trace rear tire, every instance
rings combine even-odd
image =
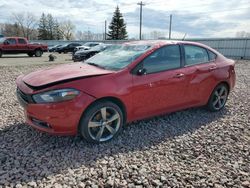
[[[0,58],[1,58],[3,53],[2,52],[0,49]]]
[[[41,57],[43,52],[41,50],[37,49],[36,51],[35,49],[35,56],[37,57]]]
[[[119,106],[112,102],[108,101],[101,101],[103,102],[99,102],[95,103],[88,108],[84,113],[80,121],[79,128],[80,135],[85,138],[88,142],[97,143],[101,143],[106,142],[112,139],[118,135],[123,125],[124,119],[123,113]]]
[[[208,102],[207,107],[210,111],[214,112],[219,111],[225,106],[228,97],[229,91],[228,86],[225,84],[220,84],[216,86],[211,95]]]

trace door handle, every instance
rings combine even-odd
[[[184,76],[184,74],[183,73],[179,73],[175,75],[174,78],[180,78]]]
[[[212,71],[218,68],[215,66],[211,67],[210,66],[209,70]]]

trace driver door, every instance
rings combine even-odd
[[[16,53],[17,51],[17,43],[15,38],[9,38],[4,41],[3,50],[5,53]]]

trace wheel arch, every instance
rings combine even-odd
[[[231,90],[230,85],[227,81],[222,81],[218,83],[214,88],[221,84],[227,85],[226,86],[227,88],[230,93],[230,88]]]
[[[109,101],[114,103],[119,106],[121,110],[123,113],[123,123],[125,124],[127,121],[127,112],[126,107],[123,101],[120,99],[116,97],[110,96],[104,96],[106,97],[102,97],[97,99],[88,105],[86,109],[83,112],[79,121],[78,126],[78,132],[79,130],[81,120],[83,117],[86,111],[93,105],[100,102]]]
[[[34,51],[39,50],[43,51],[41,47],[38,47],[34,49]]]
[[[214,86],[209,95],[207,99],[207,101],[206,105],[209,101],[210,97],[212,94],[214,90],[218,85],[223,84],[227,87],[229,93],[230,91],[230,84],[226,81],[221,81],[219,82]]]

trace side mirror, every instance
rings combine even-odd
[[[146,73],[146,69],[144,68],[142,68],[137,71],[137,75],[145,75]]]

